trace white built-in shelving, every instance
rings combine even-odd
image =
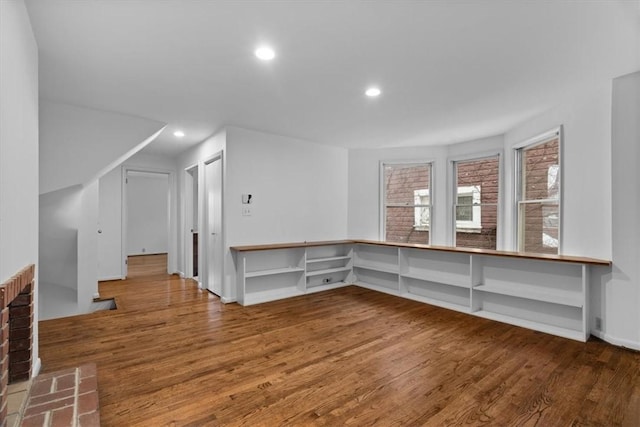
[[[331,289],[345,285],[351,281],[353,245],[339,241],[304,244],[298,244],[294,247],[279,245],[266,245],[247,247],[253,250],[241,250],[237,251],[238,302],[243,305],[250,305]]]
[[[232,248],[241,259],[238,275],[238,302],[246,305],[335,288],[350,284],[490,319],[569,338],[584,341],[589,337],[589,270],[592,265],[611,265],[608,261],[577,257],[538,255],[496,251],[470,250],[455,248],[356,240]]]
[[[363,245],[357,244],[354,259],[354,283],[367,288],[388,293],[396,293],[399,289],[399,281],[398,248],[393,247],[370,245]]]
[[[319,246],[313,246],[306,248],[306,291],[318,291],[345,285],[350,281],[353,265],[353,245],[349,244],[330,244]]]
[[[470,259],[468,255],[464,254],[433,251],[426,251],[422,249],[400,248],[400,295],[415,300],[463,312],[469,312],[471,287],[470,270]]]
[[[256,252],[246,252],[242,254],[240,261],[241,268],[239,272],[241,279],[242,288],[238,294],[240,303],[246,305],[276,300],[304,294],[304,249],[299,248],[287,249],[283,248]]]

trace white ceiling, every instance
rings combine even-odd
[[[42,98],[144,117],[168,123],[167,131],[149,149],[174,155],[229,124],[345,147],[372,147],[453,143],[498,134],[580,92],[617,76],[640,69],[640,3],[636,0],[570,1],[324,1],[84,0],[26,0],[40,52],[40,90]],[[270,64],[258,61],[252,53],[257,44],[271,43],[278,55]],[[384,93],[375,100],[362,95],[369,84],[378,84]],[[179,141],[171,134],[180,127],[187,135]]]

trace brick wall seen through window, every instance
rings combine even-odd
[[[431,215],[431,196],[430,192],[431,176],[431,164],[387,164],[383,165],[384,195],[385,240],[393,242],[429,244],[429,231]]]
[[[496,249],[497,238],[499,183],[499,156],[474,160],[454,162],[454,169],[457,183],[456,190],[456,203],[454,207],[456,221],[455,228],[455,246],[462,247],[488,249]]]
[[[518,152],[520,167],[520,195],[518,203],[518,250],[526,252],[557,254],[559,247],[559,227],[560,175],[559,157],[560,141],[557,136],[546,142],[527,147],[521,148]]]

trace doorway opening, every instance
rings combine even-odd
[[[185,278],[192,278],[198,282],[199,287],[202,287],[199,278],[199,258],[198,254],[200,250],[199,233],[199,177],[198,164],[185,169],[185,231],[184,235],[185,273]]]
[[[128,277],[130,257],[146,257],[152,255],[164,255],[166,260],[161,267],[165,275],[172,272],[171,261],[172,257],[171,232],[171,188],[172,174],[168,171],[149,170],[125,168],[123,172],[123,220],[122,229],[123,277]],[[142,263],[145,258],[140,258],[138,264]]]

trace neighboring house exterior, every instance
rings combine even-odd
[[[520,233],[522,250],[526,252],[543,253],[557,253],[559,236],[559,194],[560,182],[559,159],[559,140],[557,139],[522,150],[523,172],[521,182],[522,198],[532,203],[522,204]],[[500,173],[499,168],[500,162],[497,156],[453,163],[457,184],[456,205],[451,207],[451,215],[455,209],[456,225],[455,246],[472,248],[497,249],[497,234]],[[384,178],[385,192],[385,239],[394,242],[428,244],[430,228],[430,164],[397,164],[385,166]]]

